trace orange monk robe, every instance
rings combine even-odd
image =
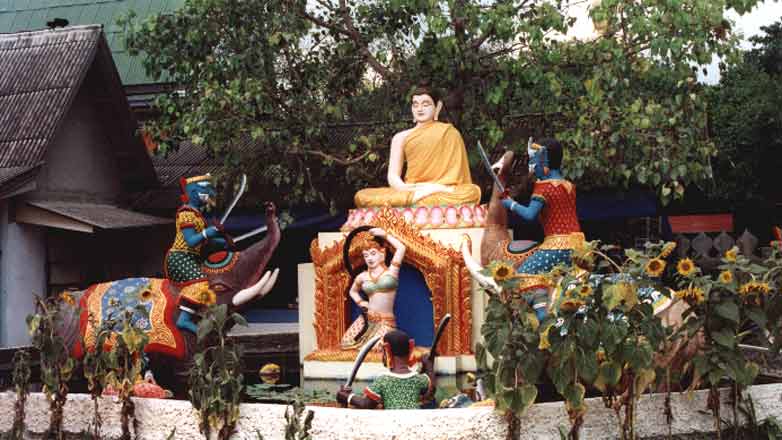
[[[481,193],[480,188],[472,183],[467,154],[463,140],[457,129],[450,124],[438,122],[432,122],[414,128],[407,136],[403,146],[405,162],[407,169],[403,180],[408,184],[423,183],[436,183],[452,187],[454,191],[435,193],[420,200],[414,205],[421,206],[476,204],[480,201]],[[354,200],[357,207],[378,207],[386,205],[397,207],[413,206],[414,191],[402,191],[388,187],[384,188],[367,188],[356,193]]]

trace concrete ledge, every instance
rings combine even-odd
[[[394,439],[505,440],[507,431],[505,419],[490,408],[435,410],[369,411],[321,407],[310,407],[315,413],[311,434],[315,440]],[[204,439],[197,429],[197,416],[188,401],[145,399],[135,399],[139,428],[138,437],[147,440],[164,440],[176,427],[175,439]],[[231,438],[244,440],[257,439],[257,431],[267,440],[284,438],[284,418],[285,406],[265,404],[243,404],[237,433]],[[686,394],[672,393],[673,434],[712,433],[714,421],[706,409],[707,391],[697,391],[690,397]],[[559,439],[558,426],[568,426],[567,416],[562,402],[535,404],[523,418],[520,440],[545,439]],[[581,433],[581,439],[597,439],[618,438],[618,423],[612,410],[606,409],[600,399],[586,399],[589,407]],[[637,431],[640,437],[664,436],[668,433],[663,409],[665,394],[643,396],[638,406]],[[747,392],[753,399],[759,421],[772,416],[782,419],[782,384],[752,386]],[[65,408],[64,428],[67,433],[78,433],[88,430],[92,417],[92,403],[88,395],[72,394]],[[48,426],[49,415],[48,404],[42,394],[34,393],[29,396],[26,411],[27,438],[37,438]],[[121,433],[119,403],[108,397],[99,401],[103,422],[102,439],[118,439]],[[12,428],[14,393],[0,393],[0,433],[8,432]],[[725,403],[721,412],[730,418],[732,411]],[[728,401],[730,390],[724,389],[722,401]]]

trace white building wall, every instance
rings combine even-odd
[[[47,148],[44,164],[38,176],[38,189],[29,196],[38,199],[74,199],[95,202],[113,202],[121,191],[117,161],[106,130],[111,129],[100,124],[101,119],[93,105],[89,87],[85,85],[79,91],[65,119],[55,137]]]
[[[46,283],[45,255],[45,232],[41,227],[17,223],[10,221],[9,202],[4,200],[0,203],[0,346],[9,347],[29,344],[29,337],[25,323],[25,317],[34,312],[34,295],[45,295]]]

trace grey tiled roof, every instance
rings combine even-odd
[[[0,118],[0,168],[16,168],[36,166],[42,162],[46,148],[66,114],[93,60],[101,34],[101,26],[86,26],[82,27],[11,34],[0,34]]]
[[[172,223],[173,219],[152,216],[124,209],[114,205],[78,202],[48,201],[27,201],[31,205],[75,220],[105,229],[119,229],[159,225]]]
[[[94,122],[106,127],[106,135],[119,164],[120,180],[128,189],[149,187],[157,184],[154,170],[142,142],[136,133],[136,123],[132,116],[100,24],[0,35],[0,197],[5,197],[36,176],[38,167],[43,163],[47,149],[56,136],[81,88],[89,86],[91,103],[97,117]]]

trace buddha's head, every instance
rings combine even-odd
[[[353,242],[355,247],[360,250],[368,269],[372,269],[384,264],[385,264],[386,254],[386,250],[384,240],[374,236],[368,232],[364,231],[357,234]]]
[[[442,102],[433,88],[427,85],[420,85],[412,92],[411,103],[411,112],[416,123],[423,123],[437,120],[438,114],[442,106]]]

